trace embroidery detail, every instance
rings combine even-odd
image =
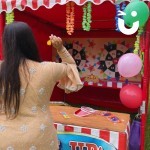
[[[29,71],[29,73],[34,74],[36,71],[36,69],[34,68],[30,68]]]
[[[4,132],[6,129],[6,127],[2,125],[0,125],[0,132]]]
[[[41,62],[41,65],[45,65],[49,63],[47,62]]]
[[[29,150],[37,150],[36,146],[32,145]]]
[[[50,144],[50,146],[53,146],[54,145],[54,141],[52,140]]]
[[[7,150],[13,150],[15,149],[11,146],[7,147]]]
[[[43,124],[40,125],[40,130],[43,131],[44,131],[47,126],[46,126]]]
[[[45,91],[45,89],[44,88],[40,88],[39,90],[39,94],[42,95]]]
[[[20,95],[24,95],[25,93],[25,89],[21,88],[20,91]]]
[[[33,106],[31,110],[32,110],[33,113],[36,113],[37,111],[37,107],[35,106]]]
[[[43,112],[46,112],[47,108],[46,104],[45,106],[44,104],[41,109]]]
[[[28,128],[27,125],[22,125],[20,128],[20,129],[23,133],[27,132]]]

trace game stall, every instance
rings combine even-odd
[[[0,0],[0,37],[2,37],[4,26],[14,21],[23,21],[29,24],[33,31],[38,45],[40,56],[43,61],[51,61],[62,62],[56,51],[51,45],[51,41],[49,41],[49,35],[52,34],[59,36],[63,39],[64,45],[76,62],[79,73],[84,86],[80,91],[73,93],[67,94],[56,86],[51,98],[50,109],[54,120],[54,124],[58,132],[58,138],[60,142],[60,150],[137,150],[130,147],[132,137],[132,144],[139,146],[141,150],[145,150],[145,129],[147,116],[149,87],[149,73],[150,61],[149,57],[150,41],[150,23],[149,14],[150,2],[137,0],[128,1],[120,0],[74,0],[70,1],[62,0]],[[139,134],[132,135],[133,125],[134,120],[131,120],[131,114],[136,114],[141,119],[137,122]],[[2,59],[2,45],[0,42],[0,59]],[[134,136],[140,138],[134,143]]]

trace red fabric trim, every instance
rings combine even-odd
[[[127,135],[124,133],[119,133],[119,139],[118,146],[118,150],[127,150],[127,142],[124,141],[127,141]]]
[[[100,138],[101,138],[107,141],[108,143],[110,140],[110,132],[101,130],[100,133]]]
[[[38,6],[37,0],[36,1],[32,1],[33,10],[34,8],[35,10]]]
[[[49,5],[49,0],[43,0],[43,4],[48,7]]]
[[[82,128],[81,131],[81,133],[90,134],[91,134],[91,129],[86,128]]]
[[[7,8],[6,1],[2,1],[2,10],[7,10]]]
[[[74,127],[70,126],[65,126],[64,128],[66,129],[63,129],[67,132],[74,132]]]

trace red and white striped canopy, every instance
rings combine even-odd
[[[49,9],[53,7],[54,5],[58,4],[63,5],[70,1],[68,0],[0,0],[0,12],[5,11],[8,13],[12,11],[12,10],[16,8],[22,11],[23,9],[24,11],[25,7],[29,7],[34,10],[38,9],[40,6],[44,6]],[[72,0],[78,5],[83,5],[85,2],[90,1],[95,4],[98,5],[102,3],[107,0]],[[115,3],[115,0],[109,0],[110,2]]]
[[[99,5],[105,1],[109,1],[114,4],[117,3],[119,3],[123,1],[129,1],[129,2],[133,0],[0,0],[0,13],[4,11],[8,13],[9,13],[14,9],[16,8],[17,9],[21,11],[22,11],[27,7],[29,7],[34,10],[38,9],[40,6],[44,6],[49,9],[56,5],[57,4],[63,5],[70,1],[72,1],[76,3],[78,5],[82,5],[87,2],[89,1],[95,4],[95,5]],[[148,0],[142,0],[145,1],[150,1]]]

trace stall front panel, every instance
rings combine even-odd
[[[127,150],[128,148],[128,141],[130,126],[130,118],[129,114],[118,113],[112,112],[96,111],[95,114],[91,114],[87,116],[81,117],[82,116],[79,117],[77,112],[79,112],[80,108],[65,106],[50,106],[50,110],[53,116],[54,122],[54,124],[57,130],[58,134],[58,138],[60,142],[60,149],[65,150],[79,150],[83,149],[88,150]],[[112,114],[112,116],[106,116],[109,114]],[[112,121],[110,118],[112,117]],[[116,120],[118,117],[118,121]]]

